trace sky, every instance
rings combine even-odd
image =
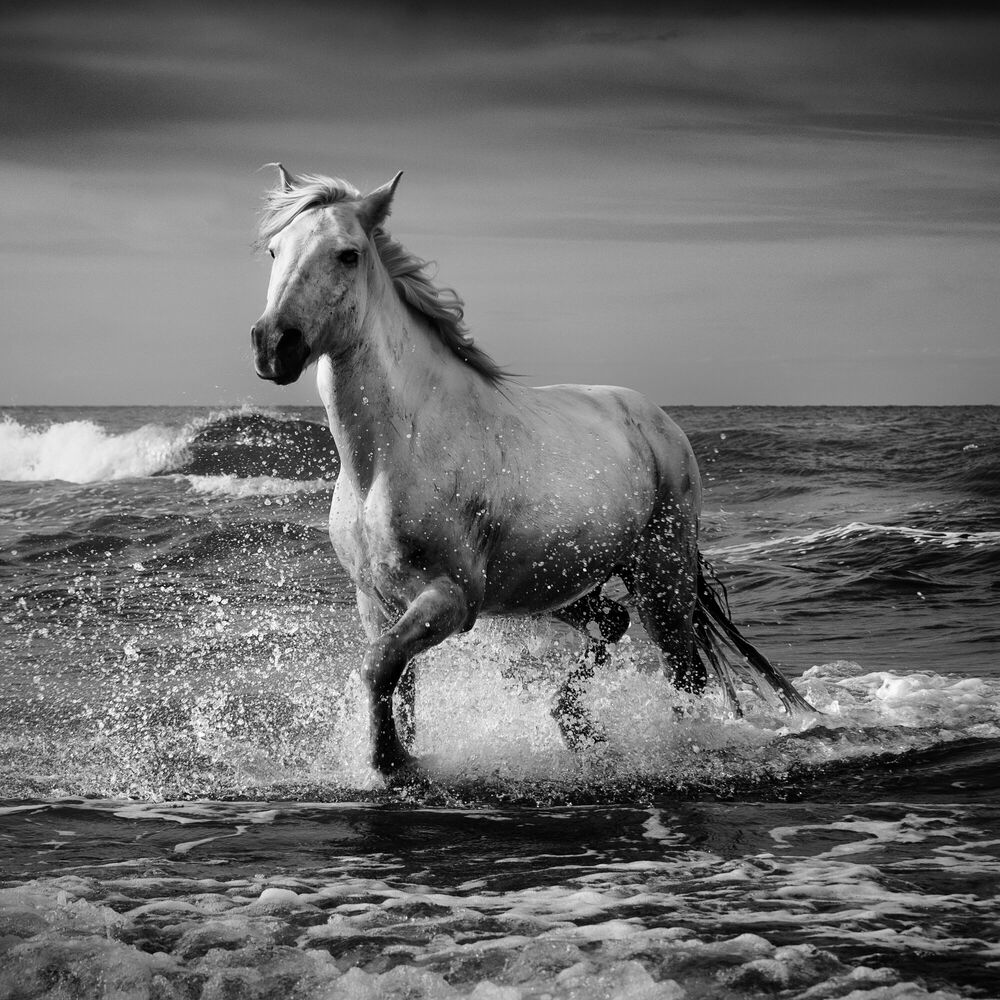
[[[404,170],[388,228],[406,247],[436,263],[438,280],[462,294],[476,343],[531,383],[622,383],[665,404],[1000,404],[1000,18],[953,6],[875,14],[849,4],[828,10],[782,5],[610,3],[337,3],[34,0],[0,7],[0,298],[3,302],[0,404],[314,405],[318,398],[311,374],[283,389],[256,379],[250,356],[249,328],[263,310],[270,260],[252,249],[258,212],[278,159],[292,171],[335,174],[368,191]]]

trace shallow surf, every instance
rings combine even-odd
[[[421,658],[416,696],[422,781],[387,788],[366,764],[358,665],[363,644],[350,585],[333,559],[324,525],[338,463],[319,411],[11,408],[0,423],[0,650],[0,995],[16,997],[475,997],[479,1000],[720,997],[933,998],[999,996],[1000,728],[997,610],[1000,522],[995,505],[1000,418],[995,408],[698,408],[675,413],[692,437],[707,484],[703,545],[729,590],[735,618],[823,714],[790,719],[745,696],[747,717],[731,718],[719,693],[695,701],[670,689],[640,628],[633,627],[586,693],[608,741],[579,756],[564,749],[550,712],[556,686],[580,648],[574,633],[545,621],[489,621]]]

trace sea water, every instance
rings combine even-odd
[[[581,756],[563,747],[550,712],[558,684],[582,649],[574,633],[546,620],[492,620],[420,657],[416,696],[422,783],[391,790],[367,766],[359,663],[364,645],[349,583],[330,549],[325,522],[339,463],[319,410],[6,408],[0,418],[0,997],[569,998],[1000,998],[1000,507],[1000,409],[982,408],[691,408],[672,411],[693,441],[707,489],[701,539],[744,633],[787,673],[820,714],[792,721],[745,695],[747,716],[733,719],[718,691],[698,700],[672,690],[642,629],[635,625],[596,674],[585,697],[609,739]]]

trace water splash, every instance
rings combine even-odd
[[[636,625],[593,675],[584,705],[608,739],[580,755],[565,748],[551,713],[558,687],[584,651],[578,633],[553,621],[484,618],[469,634],[453,638],[418,658],[416,745],[425,782],[413,791],[388,788],[367,764],[366,699],[357,674],[365,644],[348,592],[331,613],[329,581],[305,574],[301,545],[277,525],[265,544],[238,532],[229,548],[212,547],[208,576],[177,564],[178,555],[111,571],[102,565],[75,576],[63,591],[42,592],[5,615],[11,651],[35,665],[9,682],[5,715],[9,733],[0,747],[0,786],[6,794],[39,797],[75,794],[161,799],[295,796],[310,799],[411,795],[435,802],[637,802],[664,796],[773,795],[829,768],[855,767],[971,737],[989,739],[1000,734],[1000,681],[928,673],[874,671],[840,660],[813,668],[795,682],[822,715],[793,720],[762,702],[752,690],[738,692],[747,717],[732,719],[721,692],[713,688],[698,698],[675,691],[664,675],[659,652]]]

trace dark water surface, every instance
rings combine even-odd
[[[320,411],[10,408],[0,419],[0,997],[475,997],[479,1000],[717,997],[886,998],[1000,997],[1000,409],[980,408],[694,408],[671,411],[691,436],[706,483],[703,546],[729,590],[735,618],[824,714],[792,722],[751,701],[746,719],[729,719],[716,692],[698,703],[671,690],[642,631],[634,627],[593,681],[589,706],[608,731],[608,745],[581,757],[564,749],[549,712],[556,686],[580,648],[573,634],[548,622],[491,621],[423,657],[418,688],[418,744],[427,783],[389,791],[366,765],[358,666],[362,644],[351,588],[330,550],[325,521],[338,463]]]

